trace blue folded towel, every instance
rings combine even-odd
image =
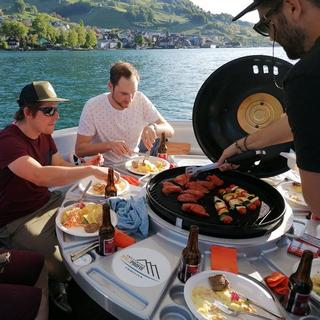
[[[149,223],[147,211],[146,202],[144,197],[136,198],[131,197],[131,198],[127,200],[118,198],[109,199],[109,203],[111,208],[117,213],[118,218],[118,222],[117,227],[125,231],[130,234],[134,234],[138,236],[147,237],[149,228]]]

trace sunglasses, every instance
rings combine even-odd
[[[44,107],[37,109],[42,112],[45,116],[51,117],[51,116],[55,115],[55,113],[59,111],[58,108],[59,107]]]
[[[280,8],[282,4],[282,2],[284,1],[280,0],[275,7],[270,9],[259,21],[259,22],[254,25],[253,29],[257,32],[263,36],[267,36],[266,37],[270,35],[270,30],[271,16],[277,12]]]

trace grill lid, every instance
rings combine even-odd
[[[283,90],[279,89],[274,82],[281,84],[292,64],[281,59],[261,55],[242,57],[229,62],[212,73],[199,90],[193,107],[193,126],[196,138],[202,150],[213,161],[217,161],[224,149],[236,140],[246,135],[268,126],[273,121],[278,119],[284,111],[283,100]],[[259,177],[267,177],[279,174],[289,170],[286,159],[279,155],[282,151],[287,152],[293,147],[291,143],[286,143],[265,148],[267,155],[260,161],[259,165],[252,164],[244,168],[238,169]]]

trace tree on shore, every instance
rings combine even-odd
[[[5,20],[0,29],[1,34],[7,37],[12,37],[20,41],[22,41],[26,36],[28,32],[28,28],[22,23],[18,21],[13,21]]]
[[[95,30],[89,29],[88,31],[87,29],[86,40],[84,47],[87,48],[92,48],[96,47],[97,43],[97,39],[96,34],[94,31]]]

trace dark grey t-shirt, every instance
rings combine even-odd
[[[295,65],[291,69],[285,81],[285,100],[286,110],[294,138],[294,144],[297,157],[297,163],[298,167],[304,170],[314,172],[320,172],[320,37],[312,49]]]

